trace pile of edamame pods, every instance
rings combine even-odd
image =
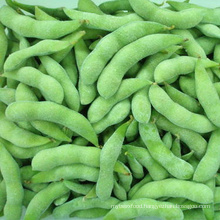
[[[145,216],[144,220],[152,216],[167,220],[220,220],[220,52],[220,8],[206,8],[187,2],[168,1],[168,6],[162,7],[148,0],[115,0],[107,1],[98,6],[91,0],[79,0],[77,9],[61,8],[51,8],[23,4],[13,0],[6,0],[6,5],[0,8],[0,212],[5,220],[38,220],[50,215],[55,219],[80,218],[88,219],[101,217],[105,220],[127,220]],[[23,206],[27,208],[22,216]]]

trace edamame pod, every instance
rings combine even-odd
[[[9,88],[0,88],[0,101],[7,105],[8,105],[13,102],[15,101],[15,89]]]
[[[70,190],[62,183],[64,182],[55,182],[53,183],[52,183],[47,187],[36,194],[29,204],[26,211],[24,218],[24,220],[27,220],[40,219],[43,213],[47,210],[54,200],[67,193]]]
[[[62,50],[70,46],[71,45],[70,43],[66,41],[54,40],[44,40],[42,41],[41,41],[32,46],[22,49],[11,54],[9,56],[6,60],[4,64],[4,70],[5,72],[12,71],[21,67],[21,66],[27,59],[31,57],[38,56],[49,55]]]
[[[148,183],[143,186],[136,192],[132,198],[133,199],[143,198],[143,197],[155,199],[163,197],[181,197],[186,198],[195,202],[197,202],[201,204],[207,204],[212,202],[214,197],[212,190],[207,186],[205,184],[197,183],[190,181],[189,181],[170,178],[164,180],[156,181]],[[163,189],[161,190],[158,189]]]
[[[159,180],[167,178],[169,174],[168,173],[161,165],[154,160],[146,148],[139,147],[131,145],[123,145],[123,150],[125,150],[137,159],[148,171],[153,180]]]
[[[208,8],[204,7],[194,4],[187,2],[168,1],[167,1],[167,3],[177,10],[180,11],[188,9],[190,9],[194,8],[199,9],[201,14],[203,14],[203,18],[201,22],[202,23],[209,23],[217,25],[220,25],[220,12],[219,8]]]
[[[88,56],[85,60],[83,64],[81,69],[81,73],[82,81],[86,84],[93,84],[98,78],[104,68],[115,53],[123,47],[132,42],[146,35],[167,31],[165,30],[169,29],[165,26],[158,23],[153,22],[141,21],[138,21],[130,23],[124,25],[113,32],[102,38],[96,47]]]
[[[97,87],[98,91],[101,96],[105,98],[109,98],[114,95],[117,91],[126,72],[136,63],[142,59],[146,57],[156,53],[166,48],[176,44],[182,43],[185,39],[178,35],[162,34],[153,34],[141,38],[131,43],[119,50],[102,72],[98,80]],[[136,53],[137,49],[140,52]]]
[[[174,135],[177,135],[180,139],[182,141],[192,150],[195,151],[195,154],[197,158],[201,159],[204,155],[206,151],[207,145],[207,143],[205,139],[199,134],[193,131],[179,127],[172,123],[167,119],[163,116],[159,114],[155,111],[153,111],[152,118],[156,123],[158,127],[159,128],[170,132]]]
[[[194,113],[189,111],[185,108],[178,104],[173,101],[162,88],[155,84],[153,85],[152,85],[149,91],[149,95],[151,103],[156,110],[163,115],[170,121],[178,126],[189,129],[195,131],[199,133],[206,133],[215,130],[216,128],[209,120],[206,116]]]
[[[44,74],[38,70],[32,67],[21,67],[23,68],[13,71],[4,73],[4,76],[10,79],[14,79],[19,81],[30,86],[32,86],[39,89],[46,100],[52,101],[60,104],[63,100],[64,96],[63,88],[61,86],[59,82],[52,77]],[[50,86],[47,85],[49,84]]]
[[[6,203],[4,209],[4,214],[6,219],[11,220],[19,220],[21,219],[22,209],[22,205],[24,193],[23,186],[22,188],[20,173],[18,165],[11,155],[10,154],[6,149],[2,143],[0,143],[0,164],[1,172],[5,182],[6,190],[6,196],[7,198]]]
[[[38,173],[31,178],[31,182],[34,183],[45,183],[59,181],[62,179],[64,180],[68,180],[81,179],[93,182],[95,182],[98,180],[99,170],[98,168],[94,167],[87,166],[82,164],[72,164],[74,165],[69,165],[56,167],[48,171],[43,171]]]
[[[196,91],[198,98],[198,99],[206,114],[212,123],[219,127],[220,125],[220,100],[217,92],[214,85],[211,80],[200,60],[199,59],[196,66],[195,77],[195,81]]]
[[[117,124],[121,122],[129,115],[130,111],[130,101],[127,99],[124,100],[116,104],[104,118],[97,122],[93,124],[92,125],[96,133],[99,134],[104,131],[104,130],[112,125],[113,125]]]
[[[3,70],[3,67],[5,60],[6,55],[8,47],[8,40],[6,35],[4,26],[0,23],[0,49],[1,47],[0,56],[0,72],[4,71]],[[0,78],[1,80],[3,79],[1,78]]]
[[[199,163],[195,171],[193,178],[193,180],[199,182],[203,182],[207,181],[215,176],[220,166],[220,154],[219,152],[220,150],[218,146],[219,146],[220,136],[220,130],[218,129],[212,133],[209,141],[208,144],[206,153]]]
[[[186,29],[191,28],[195,26],[202,20],[203,16],[203,15],[200,10],[193,9],[189,9],[178,12],[173,11],[162,8],[160,8],[157,6],[152,2],[148,0],[129,0],[131,6],[136,13],[142,17],[147,20],[153,21],[170,26],[173,25],[177,28],[182,29]]]
[[[44,150],[40,152],[33,158],[32,162],[32,166],[34,170],[44,171],[49,170],[62,165],[68,165],[80,163],[85,165],[95,167],[99,167],[100,165],[99,156],[100,158],[100,149],[95,147],[71,145],[62,145],[60,146],[55,148],[49,149]]]
[[[83,12],[71,9],[69,9],[65,8],[64,11],[67,16],[72,19],[83,20],[87,20],[88,22],[87,26],[91,28],[99,29],[109,31],[113,31],[124,25],[133,21],[142,21],[143,19],[136,14],[134,13],[131,14],[123,17],[119,17],[110,15],[103,14],[105,15],[100,15],[92,13],[87,12]]]
[[[0,103],[0,121],[1,119],[0,128],[0,137],[1,137],[9,141],[14,144],[23,148],[27,148],[34,147],[46,144],[50,142],[51,142],[49,138],[37,135],[33,133],[26,130],[20,128],[14,123],[6,118],[5,113],[6,106],[4,104]]]
[[[3,6],[0,10],[0,20],[2,24],[16,32],[21,35],[25,37],[29,37],[44,39],[56,39],[66,35],[74,31],[80,27],[82,23],[78,20],[70,21],[37,21],[30,17],[18,14],[17,12],[8,6]],[[15,22],[12,21],[17,21]]]
[[[58,104],[51,102],[47,101],[41,102],[28,102],[17,102],[9,105],[6,111],[6,114],[8,118],[14,121],[28,121],[43,120],[52,122],[60,124],[66,127],[75,132],[83,137],[88,140],[96,146],[98,146],[98,139],[91,125],[87,119],[82,115],[76,112]],[[51,113],[51,108],[53,110]]]
[[[64,68],[57,62],[53,59],[48,56],[41,56],[40,59],[48,74],[59,82],[63,89],[64,95],[64,99],[67,104],[68,107],[73,110],[78,111],[80,106],[79,94],[76,88],[71,81],[66,72]]]
[[[82,210],[92,208],[98,208],[111,209],[113,204],[114,205],[115,205],[119,203],[121,201],[113,197],[110,197],[108,200],[104,201],[98,198],[86,199],[84,197],[80,197],[72,200],[54,209],[53,213],[53,217],[56,218],[56,219],[69,217],[70,214],[73,213],[78,210]]]
[[[175,177],[179,179],[190,179],[192,176],[194,171],[192,166],[190,164],[183,160],[175,156],[164,144],[160,138],[157,128],[155,124],[151,122],[143,124],[139,124],[139,129],[140,135],[142,139],[147,147],[152,157],[159,163],[171,174]],[[160,152],[160,154],[157,153]]]
[[[180,56],[178,57],[166,60],[160,63],[156,68],[154,74],[154,78],[156,83],[168,82],[170,80],[181,75],[186,75],[195,71],[195,69],[196,63],[198,59],[193,57],[185,56]],[[208,59],[201,59],[201,62],[204,67],[207,68],[218,66],[219,64],[215,62]]]
[[[100,171],[96,187],[96,193],[99,198],[103,200],[109,199],[113,188],[114,180],[113,172],[115,164],[120,154],[122,145],[125,137],[126,131],[130,123],[130,121],[128,121],[120,126],[112,135],[103,146],[100,156]]]
[[[120,86],[118,91],[115,95],[108,99],[106,99],[100,96],[96,98],[92,104],[90,106],[88,110],[88,118],[91,123],[95,123],[100,120],[111,110],[114,105],[123,100],[131,96],[132,94],[140,89],[144,88],[146,86],[151,84],[153,82],[147,81],[149,80],[135,79],[126,79],[122,81],[121,86]]]

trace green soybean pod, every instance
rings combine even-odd
[[[172,86],[166,83],[165,84],[165,89],[167,93],[173,101],[179,104],[187,109],[192,112],[197,113],[201,112],[202,111],[200,103],[194,98],[184,93]]]
[[[152,106],[160,113],[173,123],[181,127],[192,130],[199,133],[206,133],[215,130],[216,128],[209,120],[206,116],[195,113],[189,111],[185,108],[178,104],[173,101],[162,88],[155,84],[153,85],[152,85],[149,91],[149,96]],[[174,115],[179,115],[175,118]]]
[[[124,100],[116,104],[104,118],[97,122],[93,124],[92,125],[96,133],[99,134],[105,130],[107,128],[113,125],[117,124],[121,122],[129,115],[130,111],[130,101],[127,99]]]
[[[0,88],[0,101],[7,105],[8,105],[13,102],[15,101],[15,89],[9,88]]]
[[[79,95],[77,90],[69,78],[64,68],[57,62],[53,59],[48,56],[41,56],[40,59],[48,74],[59,82],[63,89],[64,93],[64,99],[67,104],[68,107],[73,110],[78,111],[80,106]]]
[[[0,128],[0,137],[1,137],[7,140],[16,145],[21,147],[26,148],[34,147],[49,143],[50,141],[50,139],[46,137],[40,136],[26,130],[20,128],[14,123],[6,118],[5,113],[6,106],[4,104],[0,103],[0,121],[1,119]]]
[[[97,14],[102,15],[104,14],[100,8],[91,0],[79,0],[78,3],[78,10],[80,11],[93,13]]]
[[[85,184],[81,184],[81,183],[74,180],[75,181],[71,181],[66,180],[62,181],[64,182],[64,185],[72,191],[76,193],[82,194],[83,195],[87,195],[91,190],[94,186],[94,184],[90,183]]]
[[[120,154],[122,145],[125,137],[126,131],[130,123],[130,121],[128,121],[120,126],[112,135],[103,146],[100,156],[100,171],[96,187],[96,191],[97,195],[100,199],[105,200],[109,198],[111,194],[113,187],[113,182],[114,178],[113,173],[115,164]]]
[[[72,217],[76,217],[80,218],[93,219],[102,217],[106,215],[109,211],[109,209],[97,208],[89,208],[91,209],[79,210],[74,212],[69,216]]]
[[[68,165],[56,167],[52,169],[47,171],[43,171],[38,173],[31,178],[31,182],[34,183],[45,183],[59,181],[62,179],[64,180],[68,180],[81,179],[93,182],[95,182],[98,180],[99,172],[99,168],[87,166],[82,164],[71,164],[73,165]]]
[[[125,150],[137,159],[137,161],[147,169],[149,173],[153,180],[159,180],[164,179],[168,177],[168,173],[158,162],[154,160],[146,148],[134,146],[130,144],[131,145],[126,144],[128,145],[123,145],[123,150]]]
[[[32,167],[30,165],[28,166],[24,166],[20,168],[20,171],[22,184],[25,188],[33,191],[34,192],[38,192],[45,188],[48,185],[46,184],[32,184],[30,181],[31,177],[38,173],[37,171],[33,171]]]
[[[216,62],[220,63],[220,45],[218,45],[220,44],[216,45],[213,53],[213,60]],[[220,71],[219,66],[217,67],[213,67],[212,70],[215,75],[216,75],[219,80],[220,76]],[[217,81],[219,81],[218,79]]]
[[[39,89],[46,100],[48,100],[53,101],[57,103],[62,103],[64,96],[63,88],[61,86],[59,82],[52,77],[44,74],[38,70],[32,67],[22,67],[21,69],[9,72],[4,72],[4,76],[11,79],[15,79],[27,85],[32,86]],[[47,87],[49,83],[50,87]]]
[[[211,54],[214,50],[215,46],[220,43],[219,39],[215,38],[211,38],[206,36],[203,36],[196,39],[196,40],[201,47],[202,47],[206,54],[207,55]]]
[[[194,4],[187,2],[168,1],[167,1],[167,3],[177,10],[177,11],[181,11],[187,9],[193,8],[200,9],[202,14],[203,14],[203,18],[201,22],[202,23],[209,23],[217,25],[220,25],[220,20],[219,18],[220,12],[219,8],[209,8],[203,7],[199,5]]]
[[[57,206],[59,206],[63,204],[68,200],[70,196],[70,192],[67,192],[67,193],[58,198],[54,201],[54,204]]]
[[[98,78],[104,68],[107,64],[110,59],[123,47],[132,42],[146,35],[165,31],[168,29],[166,26],[153,22],[139,21],[135,21],[137,22],[132,22],[124,25],[113,32],[109,34],[102,38],[96,47],[88,56],[85,60],[82,66],[81,71],[81,75],[82,79],[85,84],[93,84]],[[92,64],[95,63],[95,65]]]
[[[91,123],[95,123],[100,120],[111,110],[114,105],[123,100],[131,96],[132,94],[146,86],[151,84],[151,82],[147,80],[138,79],[134,79],[130,78],[132,79],[127,79],[123,80],[120,87],[118,91],[115,95],[108,99],[106,99],[100,96],[96,98],[90,106],[88,110],[88,118]]]
[[[145,124],[139,124],[139,129],[140,135],[142,139],[147,147],[152,157],[159,163],[172,175],[177,178],[182,179],[189,179],[192,177],[193,173],[193,168],[190,164],[175,156],[164,144],[160,138],[156,125],[152,123],[147,123]],[[157,153],[160,152],[160,154]]]
[[[91,103],[95,98],[97,96],[97,92],[96,85],[94,84],[89,85],[85,84],[81,78],[81,68],[84,61],[89,54],[90,52],[85,42],[81,39],[75,46],[75,54],[77,66],[78,66],[79,74],[78,91],[79,91],[80,101],[82,105],[87,105]]]
[[[167,148],[170,149],[171,149],[173,140],[172,136],[170,132],[166,132],[166,133],[162,138],[162,140]]]
[[[71,9],[69,9],[65,8],[64,11],[67,16],[72,19],[83,20],[87,20],[89,21],[87,25],[86,26],[90,28],[100,29],[108,31],[113,31],[128,23],[135,21],[142,21],[143,19],[136,14],[134,13],[131,14],[126,16],[120,17],[109,15],[105,15],[107,14],[100,15],[92,13],[87,12],[83,12]]]
[[[32,166],[34,170],[45,171],[52,169],[59,166],[66,165],[76,164],[78,163],[93,167],[99,167],[100,165],[99,159],[101,150],[99,148],[86,146],[81,146],[69,144],[70,145],[62,145],[58,147],[50,149],[47,149],[40,152],[33,158],[32,162]],[[47,158],[46,160],[44,159]]]
[[[195,85],[195,79],[193,77],[189,76],[181,76],[179,79],[179,84],[180,88],[183,92],[184,93],[196,99],[197,99],[197,97]]]
[[[23,4],[14,0],[13,1],[13,2],[10,0],[6,0],[7,4],[11,7],[15,9],[19,8],[23,10],[32,14],[34,14],[35,10],[35,5],[33,5]],[[61,19],[67,19],[67,17],[63,11],[63,9],[62,7],[58,8],[49,8],[42,6],[38,6],[40,5],[36,6],[39,7],[39,8],[52,16],[57,17]]]
[[[202,32],[205,36],[213,38],[218,38],[219,40],[220,36],[220,31],[219,27],[213,24],[199,24],[195,27],[198,29]]]
[[[129,126],[126,133],[126,140],[129,142],[134,141],[138,135],[138,122],[134,119]]]
[[[156,68],[154,74],[154,78],[156,83],[168,82],[170,80],[181,75],[186,75],[195,71],[195,69],[196,63],[198,59],[193,57],[187,56],[180,56],[178,57],[166,60],[160,63]],[[201,59],[202,64],[207,68],[212,67],[218,66],[218,63],[215,62],[208,59]],[[180,67],[181,64],[181,69]]]
[[[24,218],[25,220],[40,219],[40,218],[45,211],[47,210],[54,200],[67,193],[70,190],[62,183],[64,182],[54,182],[49,185],[44,189],[36,194],[29,204],[26,211]]]
[[[181,148],[180,139],[177,137],[176,137],[173,142],[172,145],[171,150],[175,156],[179,157],[180,159],[181,157]]]
[[[68,35],[62,38],[61,41],[65,42],[69,42],[70,45],[66,48],[51,55],[51,57],[59,63],[64,59],[71,50],[76,43],[87,33],[84,30],[80,31],[82,30],[78,30],[76,31],[75,31]]]
[[[150,175],[148,173],[144,178],[134,185],[132,187],[129,191],[128,193],[128,197],[130,200],[133,196],[138,190],[140,188],[147,183],[151,181],[152,181],[152,179]]]
[[[190,152],[183,155],[182,156],[181,158],[186,161],[189,161],[192,156],[194,155],[194,151],[192,149]]]
[[[154,111],[152,117],[154,121],[155,119],[156,124],[158,127],[159,128],[170,132],[174,135],[178,135],[178,136],[182,142],[183,141],[190,149],[194,151],[197,158],[201,159],[204,155],[206,151],[207,145],[207,143],[205,139],[199,134],[193,131],[179,127],[172,123],[167,119]]]
[[[0,211],[3,211],[4,207],[6,203],[7,197],[6,192],[6,188],[5,181],[3,180],[1,180],[0,185]]]
[[[127,45],[117,52],[108,65],[104,69],[101,74],[98,80],[97,86],[99,94],[105,98],[109,98],[116,93],[126,72],[136,63],[142,59],[146,57],[156,53],[170,46],[181,43],[185,40],[178,35],[164,34],[151,34],[153,35],[148,35],[137,40]],[[139,53],[134,52],[138,49]],[[132,55],[132,60],[131,57],[131,53]]]
[[[122,11],[120,10],[132,12],[133,10],[128,0],[121,0],[119,1],[113,1],[103,2],[103,3],[99,5],[99,7],[104,13],[109,14],[114,14],[118,11]]]
[[[39,151],[50,148],[57,147],[59,144],[60,146],[61,141],[54,141],[50,142],[47,144],[41,145],[36,147],[26,148],[16,146],[16,145],[9,142],[4,139],[0,138],[0,141],[4,144],[6,148],[10,153],[13,157],[20,159],[26,159],[33,158]]]
[[[45,121],[34,121],[30,122],[24,122],[22,123],[27,123],[34,127],[36,130],[57,140],[65,141],[70,142],[71,139],[65,134],[65,133],[57,124]],[[31,90],[31,88],[24,84],[20,83],[17,87],[15,97],[16,95],[16,101],[38,101],[38,99],[35,94],[33,90]]]
[[[28,206],[30,202],[36,194],[36,192],[30,191],[32,190],[24,189],[24,193],[23,204],[25,207],[26,209],[27,207]]]
[[[135,177],[133,178],[139,179],[143,178],[144,174],[143,166],[139,162],[132,154],[128,153],[126,153],[128,159],[128,163],[130,167],[132,175]]]
[[[0,164],[1,172],[5,182],[6,190],[6,196],[7,198],[6,203],[4,207],[4,214],[7,220],[19,220],[21,219],[22,209],[22,204],[24,193],[23,187],[22,187],[20,174],[18,165],[11,155],[10,154],[6,149],[2,143],[0,143]]]
[[[52,16],[48,14],[37,6],[35,6],[35,13],[34,13],[36,20],[41,21],[57,21],[57,19]]]
[[[117,198],[122,201],[128,200],[127,199],[127,193],[123,187],[118,183],[117,182],[115,179],[114,182],[113,192],[116,198]]]
[[[73,51],[71,50],[63,59],[61,62],[61,64],[66,71],[67,74],[74,85],[76,86],[78,79],[78,71],[76,66],[75,57]]]
[[[87,142],[89,141],[84,138],[80,137],[76,137],[72,142],[72,144],[77,145],[83,146],[87,146],[89,142]]]
[[[131,5],[131,6],[136,13],[142,17],[147,20],[154,21],[169,26],[174,25],[176,28],[181,29],[187,29],[191,28],[195,26],[202,20],[203,16],[203,15],[200,10],[192,9],[184,10],[180,12],[177,12],[166,9],[160,8],[157,6],[152,2],[148,0],[145,1],[141,0],[128,0]]]
[[[65,107],[55,103],[47,101],[41,102],[28,102],[18,102],[10,104],[7,109],[6,114],[8,118],[14,121],[33,121],[40,120],[52,122],[60,124],[83,137],[92,143],[96,146],[98,146],[98,140],[97,136],[94,131],[94,130],[89,122],[84,116],[79,113],[69,109]],[[53,109],[53,114],[51,113],[51,109]]]
[[[53,217],[56,219],[65,218],[69,217],[71,213],[73,213],[76,211],[80,210],[84,210],[94,208],[98,208],[111,209],[112,207],[120,202],[121,201],[113,197],[110,197],[108,200],[104,201],[98,198],[85,199],[84,197],[78,197],[54,209],[53,213]]]
[[[197,202],[201,204],[207,204],[213,202],[213,198],[214,196],[212,190],[207,186],[205,184],[197,183],[190,181],[176,179],[172,178],[168,178],[168,179],[158,181],[154,181],[146,184],[139,189],[134,195],[131,199],[136,199],[145,197],[146,198],[150,198],[155,199],[163,197],[181,197]],[[164,190],[159,190],[159,189],[163,189]],[[202,194],[200,193],[203,192]]]
[[[119,183],[125,190],[127,192],[130,190],[132,182],[133,182],[133,177],[131,172],[127,165],[126,165],[122,163],[124,167],[125,171],[126,169],[126,174],[118,172],[117,174],[119,181]]]
[[[137,121],[141,123],[145,123],[149,121],[151,114],[151,106],[148,95],[149,91],[149,86],[147,86],[133,95],[132,102],[132,112],[134,117]],[[143,79],[147,79],[153,81],[153,77],[154,71],[157,65],[164,60],[167,59],[180,48],[180,46],[174,45],[168,48],[167,48],[163,51],[155,54],[147,58],[141,69],[137,74],[137,78]]]
[[[130,200],[122,202],[121,202],[113,207],[109,213],[105,216],[103,220],[117,220],[132,219],[137,217],[141,217],[145,216],[145,218],[148,217],[154,217],[156,216],[161,218],[162,219],[177,220],[175,219],[181,220],[185,219],[184,218],[183,214],[180,208],[176,208],[176,207],[170,209],[166,208],[159,208],[162,207],[167,207],[172,206],[172,203],[166,202],[157,201],[152,199],[145,198],[142,198],[138,199]],[[123,208],[126,207],[135,207],[135,209],[133,208]],[[158,208],[151,208],[153,207],[160,207]],[[145,208],[142,207],[147,207]]]
[[[219,168],[220,164],[220,159],[218,155],[219,155],[219,149],[218,145],[220,137],[220,130],[218,129],[212,133],[209,141],[208,144],[206,153],[199,163],[195,171],[193,178],[193,180],[199,182],[203,182],[207,181],[215,176]]]
[[[205,69],[199,59],[197,63],[195,74],[195,83],[196,91],[198,98],[198,99],[206,114],[212,123],[219,127],[220,123],[220,115],[218,111],[219,111],[220,107],[219,101],[219,97],[214,85],[213,84]]]
[[[0,23],[0,46],[1,50],[0,55],[0,72],[4,71],[3,70],[3,67],[5,60],[6,55],[8,47],[8,40],[6,35],[4,26]]]
[[[214,201],[210,203],[209,206],[210,207],[203,207],[203,212],[207,220],[208,219],[214,219],[215,212],[214,207]],[[215,192],[215,188],[216,186],[215,179],[214,177],[210,179],[205,183],[213,192],[214,195]]]
[[[172,32],[170,33],[177,34],[178,34],[182,36],[188,40],[182,44],[184,49],[185,49],[189,57],[190,56],[198,58],[204,58],[205,60],[206,56],[205,51],[203,49],[194,38],[192,34],[191,34],[189,30],[185,30],[175,29],[170,31]]]
[[[39,42],[34,45],[27,48],[22,49],[9,55],[4,64],[4,71],[11,71],[20,68],[23,63],[29,58],[31,57],[38,56],[49,55],[62,50],[70,46],[70,43],[66,41],[54,40],[44,40]]]
[[[7,6],[3,6],[0,10],[0,20],[2,24],[16,32],[22,36],[31,38],[50,39],[56,39],[66,35],[74,31],[80,27],[82,23],[78,20],[72,21],[37,21],[30,17],[18,14],[16,11],[11,8]],[[12,22],[16,20],[16,23]],[[49,29],[50,31],[47,30]]]

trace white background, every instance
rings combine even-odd
[[[77,7],[77,0],[16,0],[19,2],[29,4],[33,4],[42,5],[48,7],[67,7],[72,8]],[[220,7],[220,0],[192,0],[189,2],[212,8],[213,7]],[[92,0],[98,5],[106,0]],[[5,1],[6,0],[0,0],[0,7],[6,4]],[[144,217],[139,219],[148,220],[155,220],[155,218],[148,218]],[[159,3],[163,2],[163,0],[152,0],[155,2]],[[44,220],[52,220],[52,218],[47,218]],[[0,220],[4,220],[4,218],[0,218]],[[179,0],[175,0],[177,1]],[[76,219],[75,217],[74,219]]]

